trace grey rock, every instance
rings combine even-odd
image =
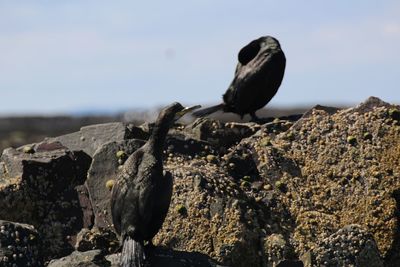
[[[48,142],[52,142],[57,141],[72,151],[81,150],[88,154],[88,155],[93,156],[98,148],[100,148],[103,144],[114,141],[121,141],[127,139],[135,138],[140,139],[146,139],[148,136],[148,134],[138,127],[132,125],[119,122],[109,123],[86,126],[81,128],[80,131],[60,136],[59,137],[49,138],[44,141]]]
[[[5,164],[4,162],[0,162],[0,184],[3,182],[2,179],[5,178],[6,173],[6,169]]]
[[[73,152],[62,149],[58,149],[50,151],[40,151],[30,154],[14,149],[7,149],[1,158],[7,167],[0,190],[0,218],[34,225],[42,237],[45,258],[65,255],[71,252],[73,248],[69,242],[73,237],[84,226],[83,211],[80,205],[79,196],[76,187],[84,183],[91,162],[91,158],[83,152],[79,151]]]
[[[101,250],[92,250],[84,252],[75,251],[71,254],[65,257],[58,259],[50,261],[48,267],[103,267],[110,266],[110,264],[103,256]]]
[[[339,230],[335,233],[319,242],[317,248],[310,250],[313,258],[313,262],[312,266],[351,266],[362,267],[366,266],[373,267],[384,267],[383,262],[375,242],[371,234],[362,229],[359,225],[348,225]]]
[[[114,232],[108,229],[102,228],[93,227],[92,229],[83,228],[78,234],[76,240],[75,249],[82,252],[91,250],[98,249],[102,250],[105,254],[115,253],[120,247],[118,238]]]
[[[99,148],[93,156],[93,160],[89,170],[86,182],[95,217],[95,226],[102,228],[106,227],[112,229],[113,229],[112,225],[110,201],[111,195],[111,188],[107,188],[106,185],[107,181],[112,181],[116,179],[118,172],[121,161],[125,159],[144,144],[144,140],[132,139],[127,140],[114,141],[106,143]],[[124,154],[121,159],[117,157],[117,152],[122,151]]]
[[[370,96],[367,100],[355,107],[348,110],[349,113],[357,112],[361,114],[364,113],[366,113],[373,110],[375,108],[380,107],[384,107],[389,108],[395,106],[383,101],[380,99],[376,97]]]
[[[342,108],[335,107],[331,107],[319,105],[317,105],[315,106],[303,114],[303,115],[298,121],[294,123],[293,128],[296,129],[300,129],[304,121],[305,120],[313,116],[314,113],[318,113],[323,114],[327,116],[330,116],[338,112]]]
[[[191,124],[186,127],[185,131],[187,135],[195,139],[205,141],[217,147],[229,147],[243,139],[252,135],[261,127],[255,123],[222,123],[217,120],[213,120],[205,118],[200,118],[195,121]]]
[[[213,149],[211,148],[210,143],[204,141],[193,139],[189,137],[181,135],[176,134],[167,136],[166,140],[165,149],[167,153],[179,154],[192,156],[197,155],[204,155],[208,153],[214,153]]]
[[[265,239],[264,244],[264,252],[267,258],[267,267],[284,266],[300,266],[298,261],[292,259],[294,254],[294,250],[292,246],[285,239],[282,234],[272,234]],[[301,266],[303,266],[302,264],[301,262]]]
[[[79,205],[81,207],[82,213],[83,218],[82,219],[83,227],[86,228],[92,227],[94,222],[94,215],[93,208],[91,203],[86,185],[79,185],[74,188],[77,193]]]

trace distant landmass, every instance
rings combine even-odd
[[[28,115],[0,116],[0,151],[8,147],[18,147],[24,144],[36,142],[41,140],[45,137],[57,136],[79,130],[82,126],[94,124],[118,121],[133,123],[139,125],[146,121],[151,121],[155,119],[159,109],[155,108],[153,109],[133,109],[129,111],[122,111],[106,109],[81,109],[66,115],[36,115],[32,116]],[[279,117],[297,114],[302,114],[312,106],[305,106],[293,108],[268,108],[257,111],[258,117]],[[215,113],[209,117],[223,121],[244,122],[248,121],[250,117],[244,117],[242,121],[240,117],[232,113]],[[180,123],[190,123],[194,118],[190,116],[185,116]]]

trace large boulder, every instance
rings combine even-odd
[[[384,102],[375,98],[371,98],[354,108],[342,110],[318,106],[308,112],[288,130],[277,135],[272,135],[263,128],[257,133],[241,142],[233,153],[237,155],[245,149],[249,158],[256,163],[261,180],[265,186],[259,191],[255,193],[256,197],[264,197],[263,188],[275,191],[273,198],[274,205],[270,206],[270,220],[272,228],[290,239],[298,255],[305,254],[308,250],[317,246],[319,241],[330,236],[346,225],[356,224],[372,235],[383,258],[388,266],[396,266],[394,262],[400,250],[399,242],[396,241],[399,234],[398,202],[397,193],[400,187],[400,146],[399,107]],[[335,253],[341,253],[338,247]]]
[[[86,175],[92,159],[82,151],[71,152],[58,144],[50,143],[32,150],[32,148],[6,149],[1,158],[6,170],[1,177],[0,190],[0,219],[31,224],[38,230],[42,238],[43,253],[46,258],[69,254],[73,249],[72,243],[74,237],[82,227],[90,227],[91,219],[84,216],[87,207],[82,207],[80,202],[84,200],[85,192],[78,186],[83,184],[86,179]]]

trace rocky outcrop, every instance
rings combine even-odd
[[[164,166],[174,177],[174,189],[170,209],[163,227],[155,238],[154,266],[272,266],[397,266],[400,262],[399,222],[400,190],[400,108],[372,97],[354,108],[344,109],[316,106],[297,121],[290,119],[277,119],[261,125],[250,123],[225,123],[215,120],[200,119],[187,126],[178,124],[170,133],[164,151]],[[31,224],[36,228],[41,241],[38,250],[45,260],[67,256],[54,262],[49,266],[112,266],[118,263],[118,238],[113,231],[108,203],[113,182],[126,158],[145,142],[151,131],[151,124],[140,126],[113,123],[82,128],[79,132],[15,149],[5,149],[0,162],[0,204],[5,208],[0,210],[0,219]],[[68,256],[74,248],[78,251]]]
[[[85,181],[87,172],[91,162],[91,157],[80,151],[70,152],[57,143],[49,143],[38,147],[34,151],[25,147],[18,149],[6,149],[1,158],[5,166],[5,172],[0,179],[0,218],[11,221],[32,224],[38,231],[42,239],[43,253],[45,258],[57,255],[64,255],[72,251],[73,247],[70,243],[74,236],[85,224],[90,223],[91,219],[85,219],[81,194],[77,187]]]

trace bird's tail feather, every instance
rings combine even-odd
[[[122,252],[120,260],[120,267],[143,267],[145,262],[145,257],[143,244],[132,239],[131,237],[127,236],[124,241],[123,244]]]
[[[223,109],[224,108],[224,104],[222,103],[220,104],[206,108],[198,110],[192,113],[194,116],[199,117],[203,117],[218,111]]]

